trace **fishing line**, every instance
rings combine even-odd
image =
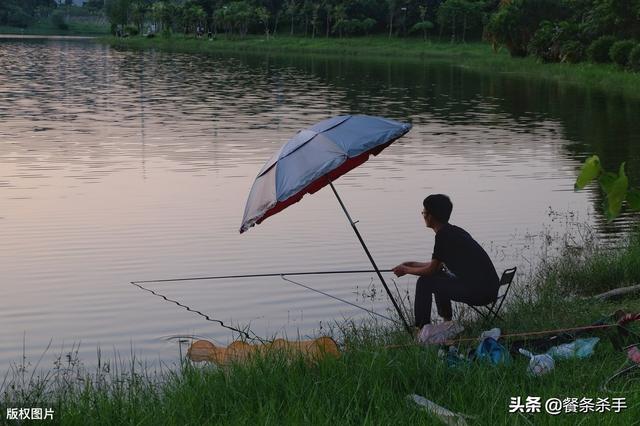
[[[217,323],[221,326],[232,331],[234,331],[242,335],[248,339],[253,341],[258,340],[263,343],[265,342],[253,333],[255,337],[251,337],[247,332],[226,324],[220,320],[210,318],[207,314],[205,314],[200,311],[191,308],[175,300],[169,298],[162,294],[156,292],[141,285],[136,282],[131,282],[131,284],[154,295],[162,298],[166,301],[171,302],[181,307],[202,317],[207,321]]]
[[[283,273],[280,277],[285,281],[289,282],[315,292],[342,302],[357,308],[365,311],[371,314],[379,316],[392,322],[398,322],[390,317],[384,315],[368,309],[346,300],[338,297],[313,288],[304,284],[294,281],[290,279],[286,278]]]

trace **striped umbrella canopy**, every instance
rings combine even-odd
[[[300,200],[307,193],[312,194],[352,169],[363,163],[372,155],[376,155],[411,129],[411,124],[399,122],[380,117],[361,115],[347,115],[335,117],[322,121],[307,129],[300,131],[274,154],[261,169],[253,184],[246,204],[240,229],[241,233]]]

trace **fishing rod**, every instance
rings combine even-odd
[[[188,277],[164,279],[146,280],[132,281],[131,284],[159,283],[174,282],[207,280],[230,279],[247,278],[270,277],[292,276],[315,275],[347,274],[364,273],[374,273],[378,271],[374,270],[343,270],[341,271],[333,271],[293,272],[277,273],[255,274],[235,275],[213,276]],[[387,269],[385,270],[379,270],[379,272],[392,272],[392,269]]]

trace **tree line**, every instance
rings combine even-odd
[[[263,34],[268,37],[284,34],[308,37],[337,37],[382,34],[392,37],[416,37],[463,42],[483,39],[491,42],[495,49],[506,48],[513,57],[533,55],[546,62],[611,62],[640,72],[640,0],[86,0],[82,9],[106,15],[114,32],[119,34],[172,33],[242,36],[249,34]],[[54,0],[0,0],[0,25],[25,26],[36,20],[53,14],[61,6]]]
[[[214,34],[223,33],[242,36],[251,33],[262,33],[268,37],[279,34],[285,34],[312,37],[338,37],[377,34],[386,34],[390,37],[397,36],[420,36],[424,38],[435,35],[462,42],[481,38],[486,17],[498,8],[499,0],[322,0],[189,0],[185,1],[171,0],[105,0],[105,11],[114,25],[128,26],[143,30],[139,23],[152,21],[154,28],[159,28],[166,33],[174,31],[194,33],[199,26]]]

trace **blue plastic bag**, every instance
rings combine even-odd
[[[479,361],[485,359],[490,361],[493,365],[510,362],[510,357],[508,351],[499,343],[495,339],[491,337],[487,337],[481,341],[476,350],[476,357]]]

